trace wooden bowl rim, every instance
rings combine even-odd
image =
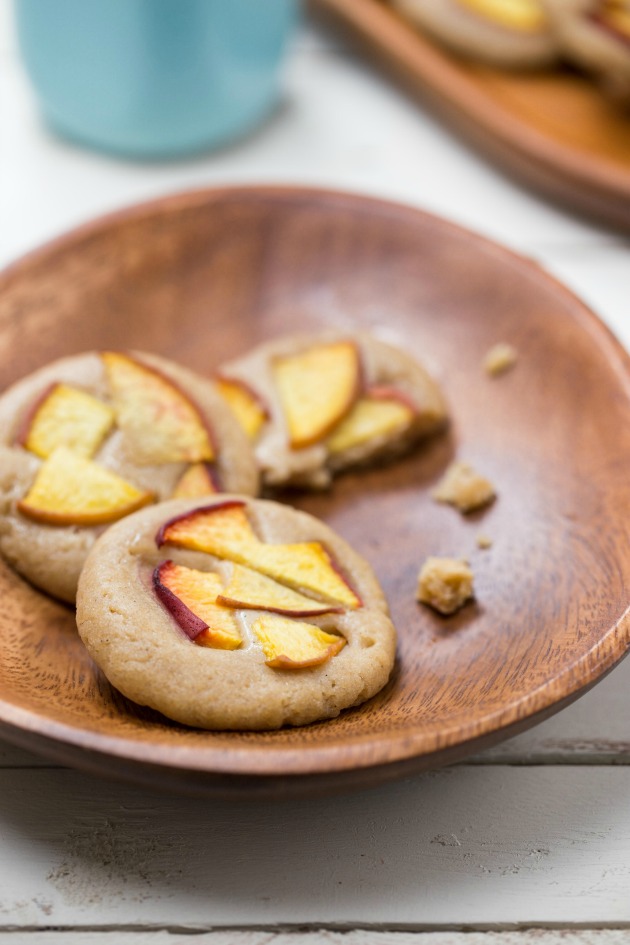
[[[114,737],[59,722],[0,699],[0,724],[3,736],[25,747],[34,747],[54,757],[56,745],[66,745],[82,751],[168,769],[186,770],[215,775],[235,775],[259,777],[317,775],[371,768],[440,755],[458,747],[464,756],[466,746],[491,737],[498,742],[505,731],[549,714],[581,695],[615,666],[630,650],[630,604],[614,625],[604,632],[597,643],[558,675],[531,692],[473,722],[465,715],[451,720],[449,727],[440,732],[438,745],[434,731],[428,738],[421,725],[342,737],[339,742],[300,748],[263,745],[235,748],[224,745],[204,747],[173,746],[147,743],[141,739]],[[297,185],[249,184],[202,188],[183,191],[125,207],[82,224],[20,257],[0,272],[0,292],[39,263],[67,251],[107,230],[148,217],[211,205],[219,200],[297,202],[314,199],[357,212],[376,212],[413,223],[421,220],[440,230],[470,242],[539,282],[562,298],[582,327],[603,349],[625,395],[630,401],[630,356],[612,332],[573,292],[533,261],[476,232],[412,206],[355,192]]]
[[[395,9],[378,0],[308,0],[313,12],[328,20],[336,20],[346,29],[352,30],[363,44],[408,85],[452,127],[489,156],[504,170],[560,202],[571,211],[576,211],[623,232],[628,230],[629,215],[617,209],[630,199],[630,160],[627,167],[609,156],[582,149],[542,131],[500,104],[484,91],[465,70],[466,62],[431,40]],[[620,122],[625,119],[620,109]]]
[[[574,175],[576,181],[588,185],[594,184],[612,195],[630,197],[630,161],[626,172],[604,155],[597,158],[543,134],[512,115],[487,96],[466,75],[457,59],[416,29],[395,10],[369,1],[370,9],[378,10],[391,30],[396,26],[409,37],[412,33],[413,42],[422,52],[422,61],[427,80],[461,110],[465,109],[472,117],[483,122],[497,138],[507,144],[515,144],[523,151],[555,171],[562,166]],[[352,9],[357,4],[365,4],[365,0],[312,0],[317,5],[327,6],[353,20]],[[365,30],[364,23],[357,18],[355,24]]]

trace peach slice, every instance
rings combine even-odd
[[[400,392],[393,388],[381,387],[374,387],[359,399],[351,411],[334,430],[327,440],[327,447],[331,453],[339,453],[374,440],[399,435],[410,425],[417,414],[417,408]]]
[[[316,625],[270,614],[260,616],[254,623],[252,629],[255,636],[261,644],[267,665],[273,668],[292,670],[319,666],[337,654],[346,644],[346,639],[338,635],[325,632]]]
[[[22,429],[16,439],[19,444],[42,459],[46,459],[58,446],[65,446],[88,459],[94,455],[114,424],[115,414],[112,408],[86,392],[61,383],[57,383],[49,386],[37,400],[25,419]]]
[[[594,14],[594,19],[602,26],[610,30],[621,40],[630,44],[630,9],[623,2],[623,0],[604,0],[600,10]]]
[[[258,572],[234,563],[230,581],[226,589],[218,595],[217,602],[230,607],[248,609],[265,610],[289,616],[313,616],[333,612],[341,612],[342,609],[330,604],[324,604],[297,592]]]
[[[242,500],[231,499],[213,505],[201,507],[167,521],[159,530],[156,536],[157,547],[167,544],[213,554],[220,558],[234,560],[233,555],[238,553],[249,544],[257,541],[245,512],[245,504]]]
[[[168,521],[159,531],[156,537],[158,547],[166,543],[207,553],[244,565],[300,592],[312,593],[326,600],[352,608],[361,607],[361,601],[341,574],[330,555],[319,542],[306,542],[286,545],[262,543],[255,534],[247,517],[244,503],[236,499],[219,504],[200,508]]]
[[[89,526],[113,522],[154,501],[154,494],[140,490],[122,478],[94,462],[64,447],[58,447],[42,465],[26,497],[17,503],[18,510],[29,519],[52,525],[76,525]]]
[[[115,406],[117,423],[129,441],[134,461],[141,466],[176,462],[194,463],[214,460],[214,450],[209,431],[197,407],[169,378],[126,355],[113,352],[104,352],[102,357]]]
[[[475,13],[500,25],[509,29],[532,33],[542,31],[547,25],[547,20],[541,0],[457,0],[460,4]]]
[[[237,621],[232,610],[217,603],[217,596],[222,588],[219,576],[214,573],[201,571],[176,564],[170,559],[157,566],[153,574],[153,584],[156,595],[189,638],[199,645],[220,649],[234,650],[240,647],[242,642]]]
[[[307,542],[283,545],[258,544],[250,549],[241,562],[296,590],[313,593],[326,600],[341,604],[345,607],[355,609],[361,606],[361,601],[343,577],[329,554],[319,542]]]
[[[259,397],[243,382],[238,380],[219,377],[216,382],[219,391],[234,413],[242,428],[251,440],[255,440],[263,425],[269,417],[269,413]]]
[[[273,366],[273,374],[285,415],[291,446],[297,448],[307,447],[322,439],[349,413],[357,398],[360,390],[361,372],[359,353],[355,344],[349,341],[342,341],[313,347],[297,354],[275,359]]]
[[[189,466],[178,481],[172,494],[172,498],[195,498],[215,494],[220,491],[216,470],[211,466],[205,463],[196,463]]]

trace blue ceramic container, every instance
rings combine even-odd
[[[299,0],[15,0],[18,33],[23,57],[46,120],[59,132],[93,147],[136,157],[171,157],[216,146],[249,131],[271,111],[279,93],[279,64],[294,21]]]

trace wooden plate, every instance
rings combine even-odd
[[[400,635],[399,660],[391,682],[377,698],[333,721],[274,733],[213,733],[187,729],[123,700],[94,668],[76,634],[73,613],[25,584],[5,566],[0,569],[0,736],[57,760],[98,772],[183,791],[248,793],[332,790],[367,785],[452,761],[534,723],[577,697],[616,663],[629,646],[630,526],[630,387],[627,355],[590,311],[536,266],[483,239],[416,210],[367,198],[305,189],[235,188],[174,196],[97,221],[26,257],[0,277],[0,380],[3,386],[54,357],[88,349],[115,346],[152,349],[206,373],[247,347],[282,332],[333,327],[374,330],[422,358],[441,378],[452,409],[452,430],[394,466],[343,476],[328,494],[294,497],[296,504],[328,520],[370,560],[383,582]],[[428,553],[468,556],[476,573],[477,601],[449,620],[413,601],[418,567]],[[430,489],[454,455],[471,461],[497,484],[499,499],[486,513],[467,518],[430,500]],[[489,346],[506,339],[519,349],[518,367],[498,380],[485,377],[480,364]],[[491,550],[476,549],[480,531],[493,538]]]
[[[626,232],[630,231],[630,117],[605,98],[594,82],[579,73],[559,67],[538,72],[510,72],[465,62],[440,49],[381,0],[310,0],[312,10],[347,29],[454,129],[510,173],[569,208],[591,216]]]

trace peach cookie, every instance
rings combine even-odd
[[[536,67],[550,63],[558,56],[558,45],[544,7],[544,0],[393,0],[394,5],[413,22],[435,38],[463,56],[508,68]]]
[[[102,527],[150,503],[175,496],[211,495],[223,488],[248,494],[257,493],[258,477],[249,441],[211,382],[156,356],[140,353],[91,352],[57,361],[18,382],[0,397],[0,552],[19,572],[38,587],[73,603],[80,569]]]
[[[265,483],[270,486],[288,485],[322,489],[330,484],[333,474],[343,469],[405,452],[418,440],[440,428],[446,420],[446,409],[440,390],[425,370],[405,353],[368,335],[346,336],[328,333],[322,336],[285,337],[260,346],[242,358],[222,366],[218,385],[252,440]]]
[[[112,526],[99,540],[84,565],[77,597],[77,624],[84,643],[111,683],[129,698],[184,724],[214,729],[270,729],[335,717],[342,709],[362,703],[385,686],[395,658],[395,633],[383,593],[369,565],[328,527],[311,516],[273,502],[224,495],[199,506],[199,501],[179,500],[144,509]]]
[[[558,37],[563,53],[575,63],[595,75],[607,91],[626,104],[630,103],[630,5],[627,0],[544,0]]]

